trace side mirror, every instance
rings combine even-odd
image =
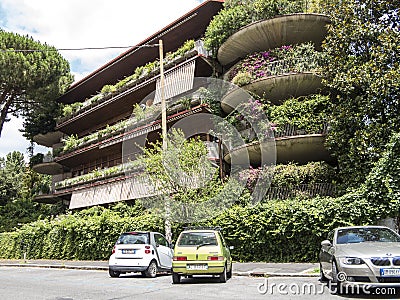
[[[233,250],[234,248],[234,246],[229,246],[229,250]]]
[[[332,246],[331,242],[329,240],[325,240],[321,242],[321,246],[329,247]]]

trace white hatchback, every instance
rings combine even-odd
[[[112,277],[118,277],[122,274],[130,272],[141,272],[143,276],[150,277],[156,277],[157,273],[163,271],[170,272],[172,267],[173,250],[162,233],[155,232],[127,232],[120,235],[112,251],[109,261],[109,275]]]

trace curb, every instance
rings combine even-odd
[[[39,268],[60,269],[65,269],[86,270],[91,270],[108,271],[108,267],[94,266],[83,266],[63,265],[56,265],[36,264],[0,264],[0,267],[18,267],[35,268]]]
[[[87,266],[61,265],[39,264],[28,264],[30,263],[23,264],[14,264],[10,263],[6,264],[1,264],[0,262],[0,267],[13,267],[38,268],[61,269],[84,270],[108,271],[108,267],[102,266]],[[233,271],[233,275],[237,276],[258,277],[319,277],[319,274],[299,273],[282,273],[262,272],[246,271],[248,272]]]

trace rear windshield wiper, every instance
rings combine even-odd
[[[203,246],[212,245],[211,243],[204,243],[199,245],[198,244],[197,249],[198,249]]]

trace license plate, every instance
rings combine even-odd
[[[122,254],[135,254],[136,253],[136,249],[122,249]]]
[[[380,275],[383,276],[390,276],[394,277],[393,276],[397,277],[400,276],[400,267],[399,269],[395,269],[391,268],[393,269],[380,269]]]
[[[208,270],[208,265],[206,264],[190,264],[186,266],[186,269],[189,270]]]

